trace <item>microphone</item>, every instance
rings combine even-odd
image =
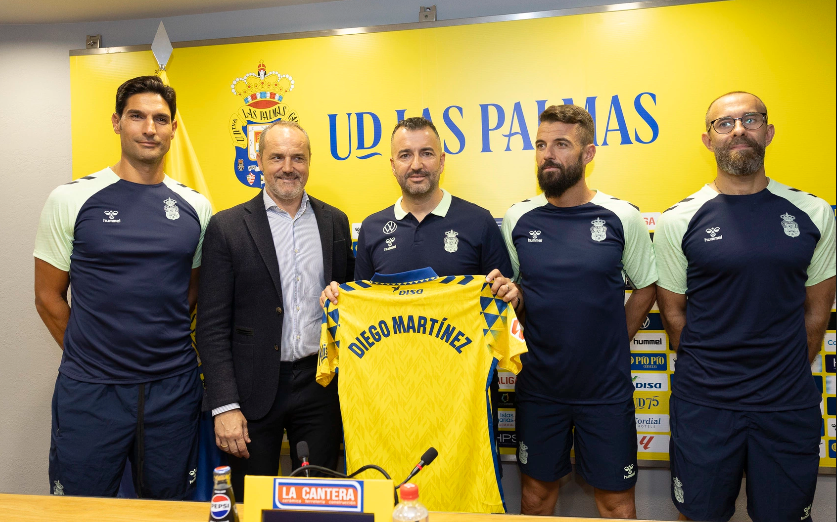
[[[435,459],[438,455],[437,449],[430,447],[422,456],[419,462],[410,473],[406,479],[400,484],[395,488],[398,489],[407,482],[415,476],[425,467],[430,465]]]
[[[309,460],[309,449],[306,441],[300,441],[297,445],[297,455],[301,462],[301,467],[303,468],[309,465],[308,458]],[[306,469],[306,477],[310,476],[308,471]]]

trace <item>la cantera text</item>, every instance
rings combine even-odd
[[[472,343],[471,339],[455,326],[447,322],[447,318],[438,319],[430,317],[406,315],[408,316],[394,316],[389,323],[385,320],[381,320],[360,332],[348,346],[349,350],[360,359],[378,343],[392,335],[398,335],[406,333],[411,333],[432,336],[449,345],[460,354],[462,349]]]

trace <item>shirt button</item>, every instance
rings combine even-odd
[[[280,315],[284,312],[283,311],[282,307],[277,307],[276,310],[277,315]]]
[[[295,253],[298,253],[299,251],[298,247],[297,249],[296,247],[294,250]]]
[[[279,351],[280,348],[279,345],[274,345],[274,349],[277,351]]]

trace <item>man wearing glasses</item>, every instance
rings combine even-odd
[[[671,344],[677,351],[677,370],[673,377],[670,406],[672,499],[683,518],[726,522],[733,514],[742,476],[746,472],[748,512],[752,520],[809,520],[817,481],[821,419],[821,395],[811,378],[810,362],[820,349],[835,294],[835,222],[832,209],[824,200],[766,177],[764,164],[765,148],[774,140],[775,128],[767,122],[767,107],[756,95],[733,91],[710,103],[702,142],[716,156],[717,174],[714,181],[662,213],[654,239],[659,276],[657,297]]]

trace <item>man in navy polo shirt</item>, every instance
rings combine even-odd
[[[445,157],[438,132],[432,122],[419,116],[399,121],[392,134],[391,147],[392,152],[391,165],[393,174],[402,189],[402,195],[394,205],[369,216],[363,222],[359,233],[354,280],[370,279],[375,273],[390,274],[431,267],[438,276],[486,274],[494,292],[516,308],[521,306],[522,298],[513,282],[502,274],[511,274],[511,264],[496,222],[487,210],[450,194],[438,185],[445,163]],[[336,304],[339,293],[339,284],[332,282],[321,294],[321,305],[328,299]]]
[[[511,274],[512,267],[496,221],[486,209],[454,196],[438,185],[445,165],[445,155],[438,132],[433,123],[421,116],[401,120],[393,131],[391,139],[391,169],[403,193],[395,204],[367,217],[363,222],[359,233],[354,280],[371,279],[374,274],[392,274],[429,267],[439,276],[487,274],[486,280],[492,283],[492,292],[518,310],[522,305],[522,296],[513,282],[507,276]],[[490,387],[495,434],[497,430],[498,379],[495,373]],[[321,306],[328,299],[337,304],[339,285],[332,281],[320,297]]]
[[[544,193],[512,206],[504,216],[502,232],[513,262],[514,275],[526,297],[524,334],[529,352],[521,357],[523,368],[516,381],[518,458],[522,478],[521,513],[551,516],[558,497],[561,477],[571,472],[570,450],[574,443],[577,470],[593,488],[599,515],[609,518],[636,518],[634,491],[637,475],[637,446],[629,345],[654,302],[657,275],[651,239],[638,209],[629,203],[587,187],[584,168],[595,156],[593,117],[576,105],[550,106],[541,114],[535,146],[538,182]],[[635,289],[625,303],[626,275]]]
[[[121,158],[115,165],[56,188],[49,196],[41,216],[34,255],[36,307],[43,321],[63,352],[52,403],[52,425],[49,471],[50,490],[57,495],[116,496],[127,457],[132,461],[135,490],[140,498],[188,499],[196,481],[198,422],[203,391],[190,335],[190,311],[195,306],[203,236],[212,211],[205,197],[165,175],[163,165],[177,126],[175,91],[153,75],[131,79],[118,87],[112,125],[121,140]],[[72,284],[72,308],[66,297]]]
[[[809,520],[817,481],[821,421],[821,395],[811,377],[810,362],[820,350],[835,293],[835,221],[832,209],[824,200],[768,178],[764,167],[765,149],[773,140],[775,128],[767,122],[767,107],[756,95],[733,91],[711,102],[705,118],[704,145],[715,154],[717,165],[715,180],[662,213],[654,240],[659,262],[659,304],[671,342],[678,354],[670,401],[672,500],[683,516],[697,520],[726,521],[732,517],[743,474],[747,476],[748,513],[754,521]]]

